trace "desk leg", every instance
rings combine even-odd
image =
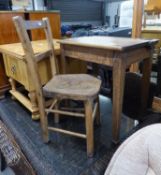
[[[11,85],[12,89],[11,88],[10,92],[12,96],[12,99],[16,99],[29,110],[32,114],[32,119],[34,120],[38,120],[40,117],[38,106],[37,102],[36,93],[35,91],[31,91],[28,93],[28,97],[25,96],[20,92],[16,89],[16,82],[13,78],[9,78],[9,81]]]
[[[32,113],[32,119],[34,120],[38,120],[40,117],[40,115],[38,111],[37,111],[38,107],[36,95],[36,92],[34,91],[32,91],[28,93],[29,98],[31,103],[32,110],[37,112],[33,112]]]
[[[144,59],[143,64],[143,75],[142,80],[141,95],[142,93],[141,100],[141,104],[140,115],[144,115],[146,111],[147,107],[147,102],[149,94],[150,81],[150,77],[152,65],[152,59],[150,58],[146,58],[148,59]]]
[[[112,131],[113,141],[114,143],[118,143],[119,141],[120,126],[121,118],[122,108],[123,96],[124,90],[125,72],[125,67],[122,60],[118,58],[117,57],[114,61],[113,68],[113,101],[112,118]]]

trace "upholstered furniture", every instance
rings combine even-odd
[[[156,124],[144,128],[140,130],[127,139],[118,149],[114,155],[105,173],[105,175],[160,175],[161,173],[161,143],[161,124]]]

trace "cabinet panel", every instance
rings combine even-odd
[[[26,85],[27,77],[27,71],[26,66],[24,60],[22,60],[12,57],[8,56],[4,54],[3,57],[5,65],[5,68],[7,76],[12,78],[18,82],[24,85]]]
[[[6,44],[19,42],[19,38],[18,38],[16,30],[14,24],[12,20],[12,17],[16,16],[20,16],[24,17],[24,13],[18,12],[16,13],[15,11],[14,13],[10,12],[0,12],[0,44]]]
[[[48,17],[49,19],[52,32],[54,38],[59,39],[61,38],[61,33],[60,28],[61,28],[60,24],[61,26],[60,21],[60,14],[57,12],[45,12],[47,13],[43,12],[44,13],[40,12],[32,12],[30,13],[29,14],[29,19],[32,20],[40,20],[44,17]],[[45,35],[43,31],[38,29],[31,32],[33,33],[31,34],[32,40],[36,40],[45,39]]]
[[[3,56],[5,64],[5,68],[7,76],[8,76],[12,78],[24,86],[26,90],[31,91],[35,90],[34,89],[34,83],[30,77],[31,77],[30,72],[28,72],[26,63],[24,59],[19,59],[12,57],[8,56],[4,54]],[[42,84],[43,85],[47,83],[51,78],[52,77],[50,65],[50,60],[48,59],[44,59],[38,63],[38,69],[39,71]]]
[[[38,64],[38,68],[40,76],[42,86],[43,85],[45,85],[52,77],[50,62],[50,60],[48,59],[45,59],[41,60]],[[34,81],[33,83],[30,77],[28,72],[28,86],[26,86],[26,89],[29,91],[33,91],[34,89]]]

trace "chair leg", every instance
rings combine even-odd
[[[40,121],[42,132],[43,139],[44,143],[45,143],[49,142],[49,138],[48,125],[48,120],[44,109],[40,109],[39,107],[40,115]]]
[[[101,123],[100,110],[99,96],[97,96],[96,103],[98,103],[98,106],[96,116],[96,124],[99,126]]]
[[[92,111],[93,105],[93,100],[89,100],[85,101],[85,122],[86,128],[87,144],[87,156],[89,157],[93,157],[94,149],[94,140],[93,125],[92,113],[93,109]]]
[[[54,123],[57,124],[59,123],[59,114],[55,113],[54,114]],[[55,104],[55,109],[59,109],[59,102],[57,102],[56,106]]]

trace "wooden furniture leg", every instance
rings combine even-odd
[[[16,83],[14,79],[13,78],[9,78],[9,81],[11,85],[11,89],[14,91],[16,91]]]
[[[37,99],[36,96],[36,92],[34,91],[32,91],[28,93],[28,96],[30,100],[32,108],[33,111],[37,111],[36,112],[32,112],[32,119],[35,120],[39,120],[40,119],[40,115],[37,109],[38,109]]]
[[[59,122],[59,114],[58,113],[54,113],[54,123],[58,124]],[[55,109],[58,110],[59,108],[59,102],[57,102],[56,106],[55,104]]]
[[[11,85],[11,90],[12,92],[16,91],[16,82],[13,78],[9,78],[9,81]],[[17,99],[12,95],[11,99],[12,98],[13,100]]]
[[[160,96],[161,96],[161,55],[158,56],[157,70],[157,95]]]
[[[143,75],[142,80],[141,95],[142,93],[141,100],[141,105],[140,114],[142,115],[146,112],[147,106],[147,102],[149,94],[150,81],[150,77],[152,65],[152,58],[146,58],[148,59],[144,59],[143,64]]]
[[[114,59],[113,70],[113,101],[112,118],[112,130],[113,142],[117,144],[119,141],[120,124],[121,120],[122,105],[123,99],[124,88],[125,74],[125,67],[122,60],[117,58]]]
[[[86,132],[87,148],[87,153],[88,157],[93,157],[94,147],[94,140],[93,125],[92,111],[93,105],[93,100],[89,100],[85,101],[85,118]]]
[[[96,119],[96,124],[99,126],[101,123],[100,110],[99,95],[96,100],[97,105],[98,104],[97,108]]]

